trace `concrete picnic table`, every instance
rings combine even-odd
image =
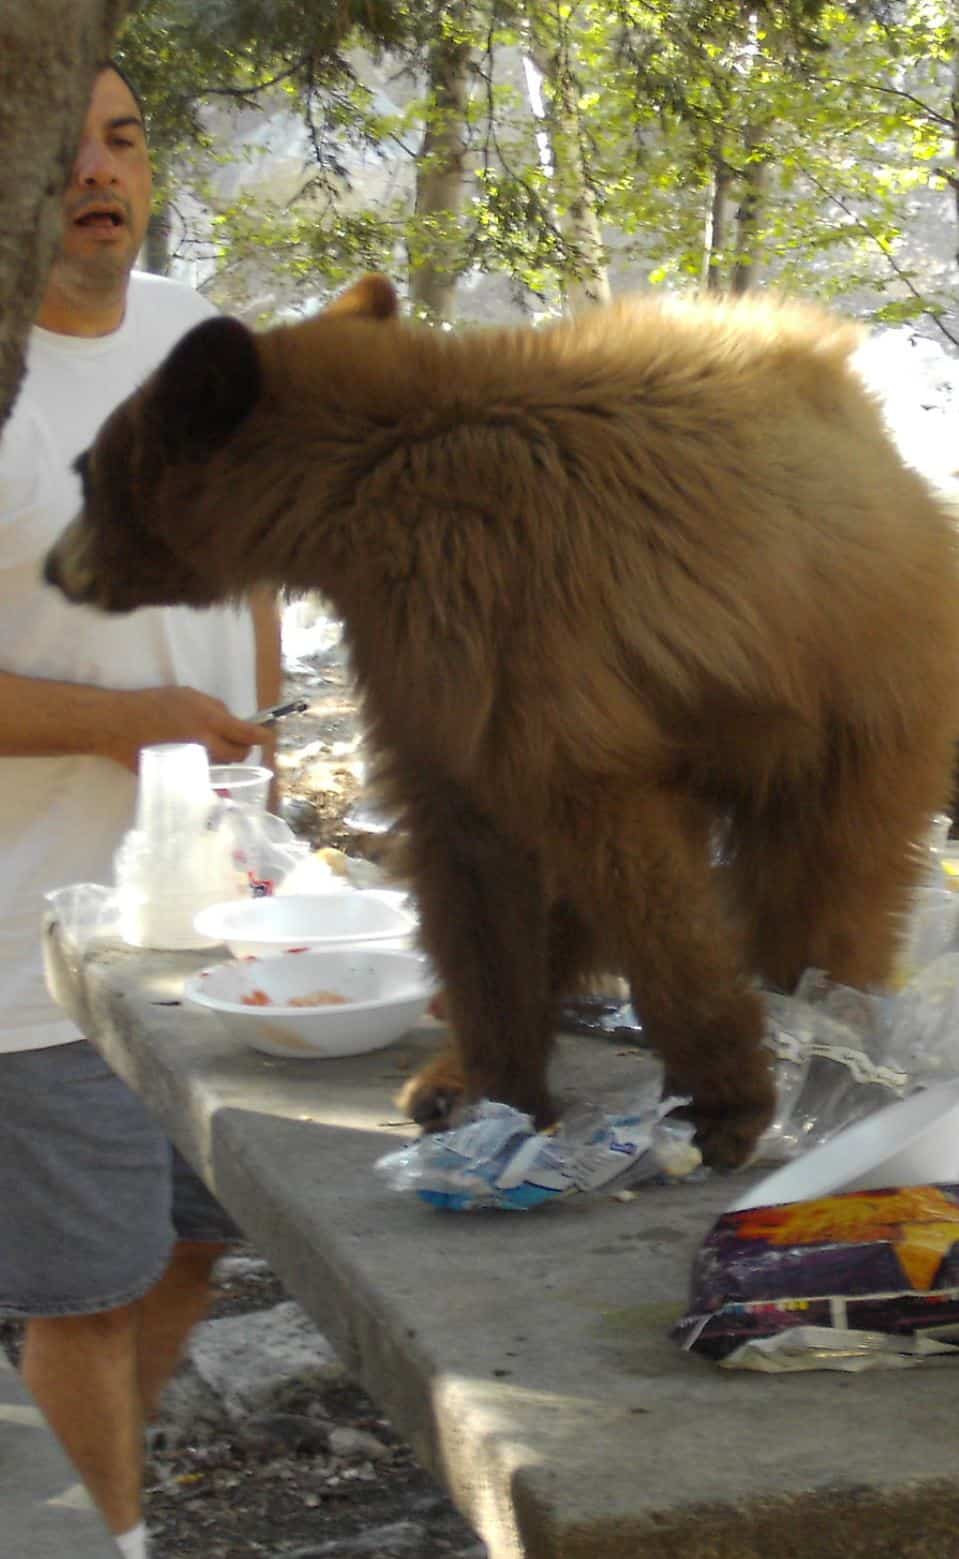
[[[185,974],[226,956],[225,951],[167,954],[105,944],[88,948],[70,973],[73,1016],[149,1107],[488,1545],[491,1559],[954,1559],[959,1551],[959,1367],[949,1361],[855,1375],[825,1371],[771,1375],[726,1370],[677,1348],[668,1330],[684,1311],[692,1258],[714,1219],[749,1182],[742,1174],[639,1189],[632,1199],[582,1198],[528,1212],[441,1213],[384,1185],[374,1161],[411,1138],[391,1099],[404,1076],[437,1043],[436,1027],[421,1029],[385,1050],[349,1059],[281,1061],[242,1047],[214,1015],[178,1004]],[[560,1036],[556,1066],[557,1089],[621,1110],[650,1064],[639,1051],[606,1040]],[[56,926],[46,932],[56,953]]]

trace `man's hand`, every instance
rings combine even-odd
[[[161,743],[196,742],[206,747],[211,763],[243,762],[252,746],[263,745],[263,728],[235,717],[221,701],[192,688],[172,686],[116,693],[109,726],[104,727],[99,748],[102,754],[137,772],[141,747]]]
[[[0,757],[89,755],[110,758],[136,773],[141,747],[162,743],[195,741],[205,747],[212,763],[243,762],[251,747],[263,745],[264,728],[234,716],[221,701],[195,689],[181,686],[120,690],[27,677],[0,671]]]

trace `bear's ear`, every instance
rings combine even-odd
[[[157,372],[151,400],[157,419],[157,429],[168,458],[198,458],[222,445],[254,407],[260,395],[262,379],[258,353],[252,333],[237,320],[224,317],[211,319],[195,327],[179,342]]]
[[[394,318],[398,311],[397,295],[392,283],[386,276],[378,273],[369,273],[334,299],[322,311],[325,316],[351,316],[381,319]]]

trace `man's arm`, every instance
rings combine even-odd
[[[281,701],[283,680],[282,661],[281,616],[278,598],[273,592],[265,589],[258,589],[250,594],[249,605],[254,629],[257,700],[258,708],[265,708]],[[276,727],[267,726],[257,728],[263,763],[274,770],[268,801],[269,811],[276,813],[279,806],[279,788],[276,773]]]
[[[241,762],[251,747],[262,740],[262,729],[236,718],[222,702],[192,688],[172,686],[130,690],[115,690],[0,672],[0,756],[39,756],[94,755],[111,759],[136,772],[141,747],[163,742],[201,742],[207,749],[212,762]]]
[[[279,703],[282,693],[282,664],[281,619],[277,596],[271,591],[261,589],[251,593],[249,602],[255,637],[257,699],[259,709]]]

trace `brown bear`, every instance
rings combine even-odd
[[[901,460],[850,362],[858,331],[815,309],[780,303],[628,300],[541,328],[436,330],[397,321],[391,285],[374,276],[312,321],[257,334],[226,318],[199,325],[107,423],[80,464],[86,505],[48,556],[47,577],[71,599],[114,611],[174,601],[202,606],[263,585],[323,592],[342,617],[383,788],[403,827],[424,939],[445,986],[455,1048],[411,1083],[406,1103],[421,1124],[444,1124],[460,1092],[509,1102],[545,1125],[554,1115],[546,1077],[558,1000],[598,970],[621,972],[674,1086],[688,1090],[705,1159],[728,1166],[747,1157],[774,1106],[756,978],[788,991],[807,965],[864,987],[888,978],[921,862],[917,843],[949,795],[952,743],[959,726],[959,568],[954,530],[922,479]]]

